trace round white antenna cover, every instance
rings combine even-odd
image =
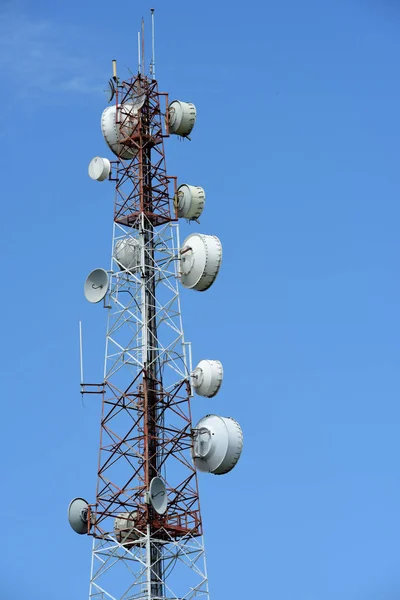
[[[194,104],[177,100],[170,103],[168,110],[169,126],[169,133],[185,137],[189,135],[193,128],[196,120],[196,109]]]
[[[203,188],[199,186],[194,186],[186,184],[179,185],[177,192],[177,209],[178,217],[189,219],[198,219],[203,211],[205,203],[205,193]]]
[[[129,144],[127,140],[133,133],[138,123],[137,110],[133,104],[122,104],[118,106],[118,114],[116,105],[110,106],[103,111],[101,119],[101,128],[104,139],[114,154],[123,159],[131,159],[136,155],[138,150],[135,145]]]
[[[192,384],[195,392],[199,395],[210,398],[216,395],[221,386],[223,378],[223,367],[221,362],[217,360],[201,360],[192,374]]]
[[[222,260],[222,246],[218,237],[212,235],[196,234],[191,234],[184,242],[180,250],[180,280],[183,286],[192,289],[203,291],[207,290],[214,282],[218,274]]]
[[[136,271],[140,267],[141,259],[140,243],[137,239],[130,237],[129,237],[116,241],[114,252],[114,257],[121,270],[127,270],[131,272]]]
[[[68,512],[68,520],[70,525],[75,532],[79,534],[83,534],[88,533],[88,505],[87,501],[81,498],[76,498],[69,503]]]
[[[124,544],[137,540],[140,536],[140,532],[136,529],[137,515],[137,511],[131,512],[126,512],[118,514],[114,521],[114,531],[118,541]]]
[[[200,471],[221,475],[229,472],[237,463],[241,455],[243,444],[243,436],[242,431],[238,423],[230,417],[221,417],[217,415],[208,415],[201,419],[194,430],[192,452],[195,467]]]
[[[99,268],[92,271],[88,276],[85,282],[84,287],[84,293],[87,300],[92,303],[97,303],[104,299],[108,291],[109,279],[108,275],[106,271],[100,268]]]
[[[111,170],[111,165],[110,161],[106,158],[99,157],[95,157],[89,162],[88,172],[91,179],[99,181],[103,181],[108,178]]]
[[[167,508],[168,500],[165,483],[158,477],[156,477],[151,480],[149,488],[150,496],[150,501],[152,505],[158,514],[165,514]]]

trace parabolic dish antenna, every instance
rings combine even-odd
[[[133,86],[133,92],[130,99],[132,104],[136,111],[140,110],[140,109],[143,105],[146,99],[146,95],[145,91],[142,87],[139,80],[136,80],[136,81]]]
[[[180,280],[184,287],[201,291],[207,290],[214,282],[218,274],[222,260],[222,246],[218,237],[212,235],[196,234],[191,234],[185,240],[180,250],[180,269],[181,273]]]
[[[109,86],[108,90],[106,90],[107,94],[107,102],[109,103],[114,98],[116,90],[116,86],[113,78],[110,78],[108,82],[108,86]]]
[[[241,455],[243,444],[243,436],[242,431],[238,423],[230,417],[221,417],[217,415],[207,415],[200,420],[194,431],[193,438],[192,455],[196,469],[200,471],[207,472],[220,475],[229,472],[237,463]]]
[[[158,477],[156,477],[151,480],[149,488],[150,496],[150,501],[152,505],[158,514],[164,514],[167,508],[168,500],[166,489],[164,482]]]
[[[99,181],[103,181],[108,178],[111,170],[111,165],[110,161],[106,158],[99,157],[95,157],[89,162],[88,172],[91,179]]]
[[[106,271],[100,268],[99,268],[92,271],[88,276],[85,282],[84,287],[84,293],[87,300],[92,303],[97,303],[104,299],[107,293],[109,284],[109,279],[108,275]]]
[[[221,362],[217,360],[201,360],[192,374],[192,384],[195,392],[199,395],[210,398],[216,395],[221,386],[223,378],[223,367]]]
[[[186,184],[179,185],[177,192],[176,205],[178,217],[189,219],[198,219],[203,211],[205,203],[205,194],[204,189],[199,186],[194,186]]]
[[[141,261],[140,243],[137,239],[130,237],[125,238],[117,241],[114,250],[114,257],[120,269],[132,272],[136,271],[140,267]]]
[[[83,534],[88,533],[88,505],[87,501],[81,498],[76,498],[69,503],[68,512],[68,520],[70,525],[75,532],[79,534]]]
[[[123,159],[131,159],[136,155],[138,150],[134,143],[129,140],[138,124],[137,109],[131,104],[118,104],[118,115],[116,105],[109,106],[103,111],[101,119],[101,128],[104,139],[114,154]]]
[[[173,100],[168,107],[169,131],[170,134],[174,134],[185,137],[190,134],[195,124],[196,118],[196,109],[194,104],[177,100]]]

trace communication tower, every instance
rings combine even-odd
[[[209,597],[197,476],[197,470],[217,474],[227,473],[235,466],[241,454],[243,439],[240,426],[233,418],[209,414],[193,426],[190,404],[194,393],[210,398],[219,392],[223,376],[222,364],[217,360],[202,359],[193,370],[190,344],[184,340],[178,284],[197,291],[206,291],[214,282],[221,266],[222,246],[217,236],[192,232],[181,245],[179,238],[179,219],[198,220],[205,206],[205,191],[199,186],[184,183],[178,186],[176,177],[167,174],[163,140],[173,135],[188,138],[195,124],[196,108],[191,102],[169,101],[168,94],[160,92],[155,77],[154,42],[154,13],[152,9],[152,55],[149,75],[145,72],[144,49],[144,25],[138,37],[139,62],[137,75],[125,80],[119,79],[115,60],[109,86],[109,103],[101,117],[101,130],[107,145],[116,158],[95,157],[89,164],[89,176],[96,181],[110,180],[115,184],[114,219],[110,269],[97,268],[89,274],[84,285],[85,298],[91,303],[102,303],[108,311],[103,381],[94,384],[84,383],[81,353],[81,394],[99,394],[102,402],[99,458],[95,501],[91,503],[77,497],[69,504],[68,519],[75,532],[93,537],[89,599],[94,600],[185,600]]]

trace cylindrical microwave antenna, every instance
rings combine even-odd
[[[191,132],[195,124],[196,118],[196,108],[194,104],[177,100],[173,100],[168,107],[168,113],[169,133],[184,137],[188,136]]]
[[[132,273],[137,270],[140,266],[141,255],[140,244],[137,239],[130,237],[125,238],[117,241],[114,250],[114,258],[121,270],[126,270]]]
[[[178,217],[190,220],[195,220],[199,218],[203,211],[206,199],[204,189],[199,186],[195,186],[187,184],[181,184],[177,191],[175,203]]]
[[[106,158],[96,156],[92,159],[89,164],[88,169],[88,174],[91,179],[99,181],[103,181],[108,178],[111,171],[111,165],[110,161]]]
[[[217,360],[201,360],[195,369],[192,374],[192,385],[195,392],[199,395],[211,398],[217,394],[221,386],[223,378],[223,367],[221,362]]]
[[[188,236],[184,242],[180,250],[180,256],[181,270],[180,280],[183,286],[192,289],[199,291],[205,291],[213,284],[218,274],[222,260],[222,246],[218,237],[211,235],[197,234],[195,233]]]
[[[134,132],[138,124],[138,119],[136,107],[132,104],[124,103],[117,106],[115,105],[109,106],[103,111],[101,119],[101,128],[103,136],[107,144],[114,154],[123,159],[132,159],[138,152],[137,146],[130,141],[130,138]]]
[[[240,457],[243,445],[243,436],[241,428],[237,422],[230,417],[223,417],[216,415],[207,415],[199,421],[194,430],[192,453],[195,466],[199,471],[207,472],[220,475],[227,473],[234,468]]]

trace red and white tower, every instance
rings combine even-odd
[[[113,77],[110,81],[110,105],[104,110],[101,120],[102,134],[116,159],[94,157],[89,166],[90,178],[100,181],[109,180],[115,183],[114,220],[110,270],[94,269],[85,281],[85,297],[91,303],[103,302],[108,312],[104,374],[102,383],[81,383],[82,394],[99,394],[102,400],[101,429],[96,498],[92,504],[79,497],[70,503],[68,515],[71,526],[78,533],[93,536],[92,561],[89,598],[93,600],[187,600],[209,596],[203,541],[203,533],[196,469],[221,475],[231,470],[239,459],[242,447],[242,432],[237,422],[230,418],[208,414],[194,427],[189,403],[194,392],[210,397],[217,393],[222,382],[223,370],[219,360],[202,360],[193,371],[191,361],[191,346],[184,340],[178,284],[199,291],[206,291],[216,279],[222,261],[222,246],[217,236],[193,233],[181,244],[179,240],[179,219],[197,220],[204,208],[205,194],[201,187],[187,184],[178,185],[176,178],[167,173],[163,141],[172,134],[187,138],[195,124],[196,110],[192,103],[168,100],[168,94],[160,92],[154,76],[154,17],[152,13],[153,35],[153,53],[148,76],[142,64],[137,75],[124,81],[118,79],[115,60]]]

